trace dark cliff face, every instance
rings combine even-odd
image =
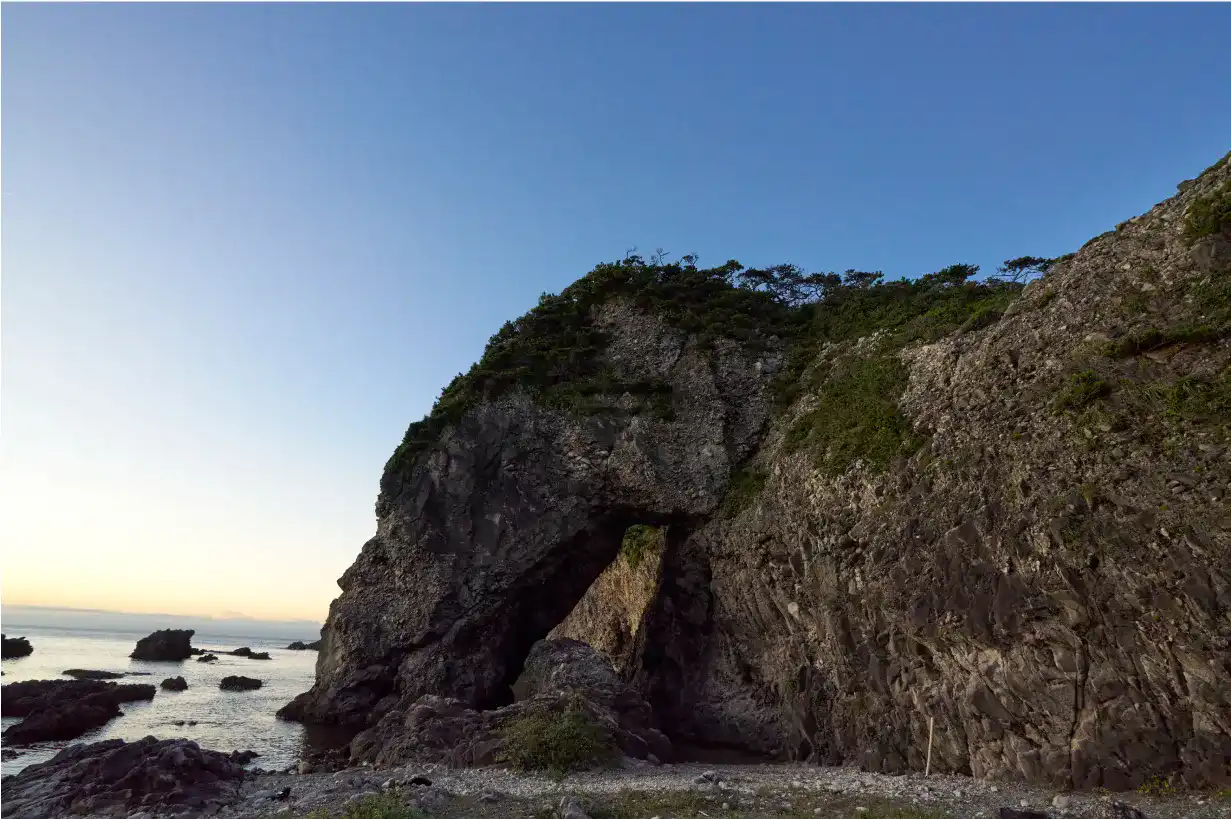
[[[589,414],[550,408],[515,391],[475,405],[383,486],[378,532],[340,582],[344,592],[331,608],[315,688],[286,709],[286,715],[359,726],[426,693],[451,695],[481,707],[502,703],[532,643],[560,623],[616,555],[623,532],[633,522],[668,525],[656,591],[621,662],[673,739],[889,771],[923,768],[929,717],[934,721],[933,769],[1088,786],[1130,787],[1158,774],[1206,785],[1231,778],[1231,572],[1231,227],[1226,216],[1231,170],[1224,161],[1156,207],[1055,264],[1004,310],[977,312],[950,333],[831,334],[822,344],[707,342],[633,303],[616,301],[595,309],[592,320],[612,334],[604,355],[621,376],[670,382],[672,419],[644,412]],[[604,621],[601,583],[568,633]],[[778,406],[780,368],[796,380]]]
[[[287,708],[283,715],[362,726],[395,704],[429,693],[451,696],[482,707],[504,703],[531,647],[563,619],[616,554],[625,530],[635,522],[672,523],[682,532],[710,516],[721,500],[734,469],[750,454],[771,414],[765,388],[780,357],[771,344],[753,353],[723,339],[701,350],[693,337],[630,305],[615,302],[597,309],[593,319],[612,334],[605,358],[623,377],[656,379],[671,385],[671,420],[646,412],[608,413],[588,417],[542,406],[517,392],[474,408],[400,479],[396,492],[384,495],[378,531],[340,581],[343,593],[331,606],[313,690]]]

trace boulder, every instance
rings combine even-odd
[[[124,677],[126,673],[101,670],[73,669],[69,669],[62,672],[63,675],[72,677],[81,680],[107,680],[118,679]]]
[[[287,650],[294,650],[299,651],[306,650],[307,646],[304,642],[300,641],[294,641],[287,646]]]
[[[233,691],[246,691],[259,689],[263,684],[261,680],[237,675],[223,677],[219,684],[220,690]]]
[[[189,658],[193,653],[190,642],[195,630],[166,629],[156,631],[138,641],[134,650],[130,657],[138,660],[164,662],[176,662]]]
[[[567,712],[579,712],[610,737],[612,744],[628,757],[669,760],[673,754],[669,739],[654,726],[650,708],[637,692],[619,680],[610,661],[589,646],[574,640],[542,640],[532,648],[523,674],[514,687],[517,702],[495,710],[478,711],[457,700],[426,695],[407,709],[394,708],[375,725],[356,736],[351,745],[351,762],[383,766],[439,762],[455,767],[486,766],[499,761],[504,747],[504,729],[513,722],[528,718],[550,717]]]
[[[272,658],[268,652],[252,652],[246,656],[248,659],[257,660],[269,660]]]
[[[211,653],[207,653],[197,658],[197,662],[209,663],[210,662],[215,662],[219,659],[217,656]]]
[[[0,702],[0,715],[7,717],[23,717],[22,721],[6,729],[1,736],[8,742],[24,745],[35,742],[72,740],[122,714],[120,703],[153,699],[156,689],[151,685],[119,685],[115,683],[90,680],[73,681],[59,680],[41,680],[14,683],[3,686]]]
[[[245,646],[233,650],[227,653],[234,656],[249,657],[253,653],[250,647]]]
[[[184,677],[180,676],[165,679],[159,684],[162,689],[170,691],[183,691],[187,689],[188,685]]]
[[[241,765],[246,764],[261,755],[253,750],[236,750],[229,753],[229,758],[234,762]]]
[[[146,813],[212,813],[234,800],[245,774],[242,767],[225,754],[200,748],[194,741],[180,739],[159,740],[149,737],[128,744],[121,739],[69,746],[44,763],[32,765],[15,775],[4,778],[4,819],[34,819],[85,814]]]
[[[5,659],[24,657],[29,655],[34,651],[27,638],[23,637],[9,638],[4,635],[0,635],[0,658]]]

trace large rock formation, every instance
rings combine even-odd
[[[7,717],[23,717],[22,721],[4,730],[2,737],[9,743],[26,744],[35,742],[72,740],[122,715],[121,703],[154,699],[155,686],[142,684],[127,685],[91,680],[38,680],[13,683],[3,686],[0,698],[0,715]]]
[[[667,527],[654,594],[630,648],[611,649],[673,739],[887,771],[923,768],[929,721],[934,721],[932,769],[1087,787],[1129,788],[1158,774],[1205,785],[1231,781],[1231,571],[1231,198],[1231,164],[1224,160],[1163,203],[1055,263],[1023,291],[963,283],[966,271],[954,267],[914,284],[882,284],[853,273],[809,314],[812,330],[790,337],[751,321],[693,319],[733,295],[715,288],[685,307],[661,297],[696,282],[692,268],[653,268],[655,298],[602,288],[645,273],[637,264],[602,268],[547,304],[569,343],[541,344],[542,315],[501,330],[477,369],[446,390],[432,417],[412,428],[382,479],[377,532],[342,579],[325,628],[315,687],[281,712],[287,717],[367,727],[388,714],[405,721],[422,695],[448,696],[477,709],[504,705],[532,644],[562,622],[617,554],[625,529],[636,523]],[[544,347],[578,349],[577,316],[606,335],[601,364],[563,405],[555,381],[526,379]],[[560,628],[606,647],[602,591]],[[620,383],[668,384],[669,412],[649,411]],[[368,731],[362,753],[379,758],[381,742]]]
[[[161,740],[149,737],[132,743],[116,740],[69,746],[46,762],[29,766],[17,774],[3,778],[4,797],[2,815],[14,819],[51,819],[88,814],[97,815],[141,811],[147,813],[189,813],[199,815],[212,812],[235,799],[244,776],[243,767],[225,754],[202,749],[194,742],[182,739]]]
[[[186,660],[195,653],[190,643],[195,630],[165,629],[156,631],[138,641],[130,657],[139,660],[165,662],[172,662]]]

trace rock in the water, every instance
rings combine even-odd
[[[183,691],[187,689],[188,685],[184,677],[180,676],[165,679],[159,684],[162,689],[170,691]]]
[[[118,679],[124,677],[126,673],[101,670],[73,669],[69,669],[62,672],[63,675],[72,677],[81,680],[107,680]]]
[[[248,659],[259,660],[269,660],[272,658],[268,652],[252,652],[246,656]]]
[[[182,661],[192,656],[193,652],[190,642],[195,630],[166,629],[156,631],[144,638],[140,639],[130,657],[138,660],[166,662]]]
[[[260,753],[250,750],[238,750],[230,753],[229,758],[238,764],[243,765],[260,756]]]
[[[6,717],[23,717],[22,721],[4,730],[2,737],[8,742],[19,744],[47,741],[65,741],[74,739],[122,714],[120,703],[153,699],[156,689],[151,685],[118,685],[112,682],[85,680],[41,680],[5,684],[0,695],[0,714]]]
[[[194,742],[180,739],[160,740],[148,737],[133,743],[115,740],[68,747],[44,763],[33,765],[4,780],[4,815],[6,819],[52,819],[74,815],[145,811],[152,813],[192,811],[199,813],[212,811],[232,800],[245,772],[224,754],[202,749]]]
[[[219,659],[217,656],[211,653],[207,653],[197,658],[197,662],[205,662],[203,663],[215,662]]]
[[[259,689],[262,685],[262,680],[236,675],[223,677],[219,686],[221,690],[234,691],[245,691]]]
[[[294,641],[287,646],[287,650],[306,650],[307,646],[304,642],[300,641]]]
[[[4,635],[0,635],[0,658],[5,659],[24,657],[29,655],[34,651],[27,638],[23,637],[9,638]]]

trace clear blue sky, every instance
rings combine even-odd
[[[962,260],[990,267],[1010,255],[1059,255],[1160,200],[1231,147],[1231,5],[249,5],[5,5],[3,9],[3,372],[0,492],[6,602],[322,619],[338,578],[373,529],[379,472],[409,423],[423,415],[450,377],[468,367],[501,323],[627,247],[700,253],[702,263],[792,261],[814,270],[881,269],[892,276],[920,274]]]

